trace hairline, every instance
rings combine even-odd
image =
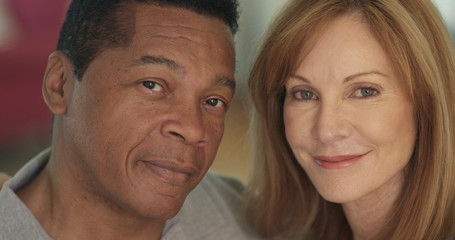
[[[136,17],[138,5],[143,4],[159,6],[165,8],[173,8],[191,12],[201,16],[216,19],[223,23],[227,27],[228,27],[233,37],[237,30],[237,20],[233,22],[233,27],[223,18],[217,15],[199,11],[194,7],[175,4],[167,2],[161,2],[157,0],[144,1],[132,0],[126,0],[116,4],[116,9],[106,16],[113,16],[116,24],[113,31],[119,35],[123,36],[121,43],[117,43],[108,38],[103,38],[97,39],[99,43],[91,46],[96,48],[86,61],[89,62],[79,67],[74,65],[74,56],[71,55],[73,45],[71,44],[62,49],[59,48],[60,40],[61,35],[59,38],[59,42],[57,47],[57,51],[60,51],[67,55],[71,62],[74,68],[74,74],[77,80],[81,81],[90,64],[103,52],[110,49],[124,48],[129,47],[133,43],[136,32],[136,27],[137,21]],[[126,21],[120,21],[121,17],[125,17]],[[102,20],[106,21],[106,17]]]

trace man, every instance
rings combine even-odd
[[[44,100],[54,116],[52,147],[34,158],[10,180],[6,182],[0,193],[0,239],[248,239],[236,219],[235,211],[239,206],[239,184],[210,173],[201,181],[213,160],[223,132],[224,117],[234,93],[234,50],[232,37],[237,25],[237,3],[233,0],[201,1],[141,0],[108,1],[98,0],[74,0],[69,8],[56,51],[50,55],[44,78],[43,89]],[[186,198],[199,183],[197,188]]]

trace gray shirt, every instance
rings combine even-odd
[[[214,172],[209,171],[200,183],[188,196],[182,208],[175,217],[167,221],[163,230],[162,235],[162,240],[183,240],[190,239],[194,240],[198,239],[203,240],[215,239],[220,240],[224,239],[229,240],[255,239],[247,233],[238,220],[238,213],[240,206],[243,185],[234,179],[222,176]],[[31,212],[15,193],[15,191],[35,177],[47,162],[50,155],[49,149],[42,152],[25,165],[16,175],[6,182],[0,192],[0,240],[6,239],[10,240],[17,239],[34,239],[47,240],[51,239]]]

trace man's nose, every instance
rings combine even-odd
[[[177,138],[181,140],[186,144],[203,144],[206,140],[206,130],[203,119],[203,114],[202,109],[200,105],[194,104],[185,104],[181,106],[177,106],[173,107],[172,112],[162,125],[162,134],[168,137]]]

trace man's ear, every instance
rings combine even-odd
[[[43,81],[43,87],[42,91],[44,100],[53,114],[56,115],[61,115],[66,113],[67,107],[68,94],[73,88],[75,79],[74,72],[71,61],[66,54],[60,51],[55,51],[49,56],[47,65]]]

